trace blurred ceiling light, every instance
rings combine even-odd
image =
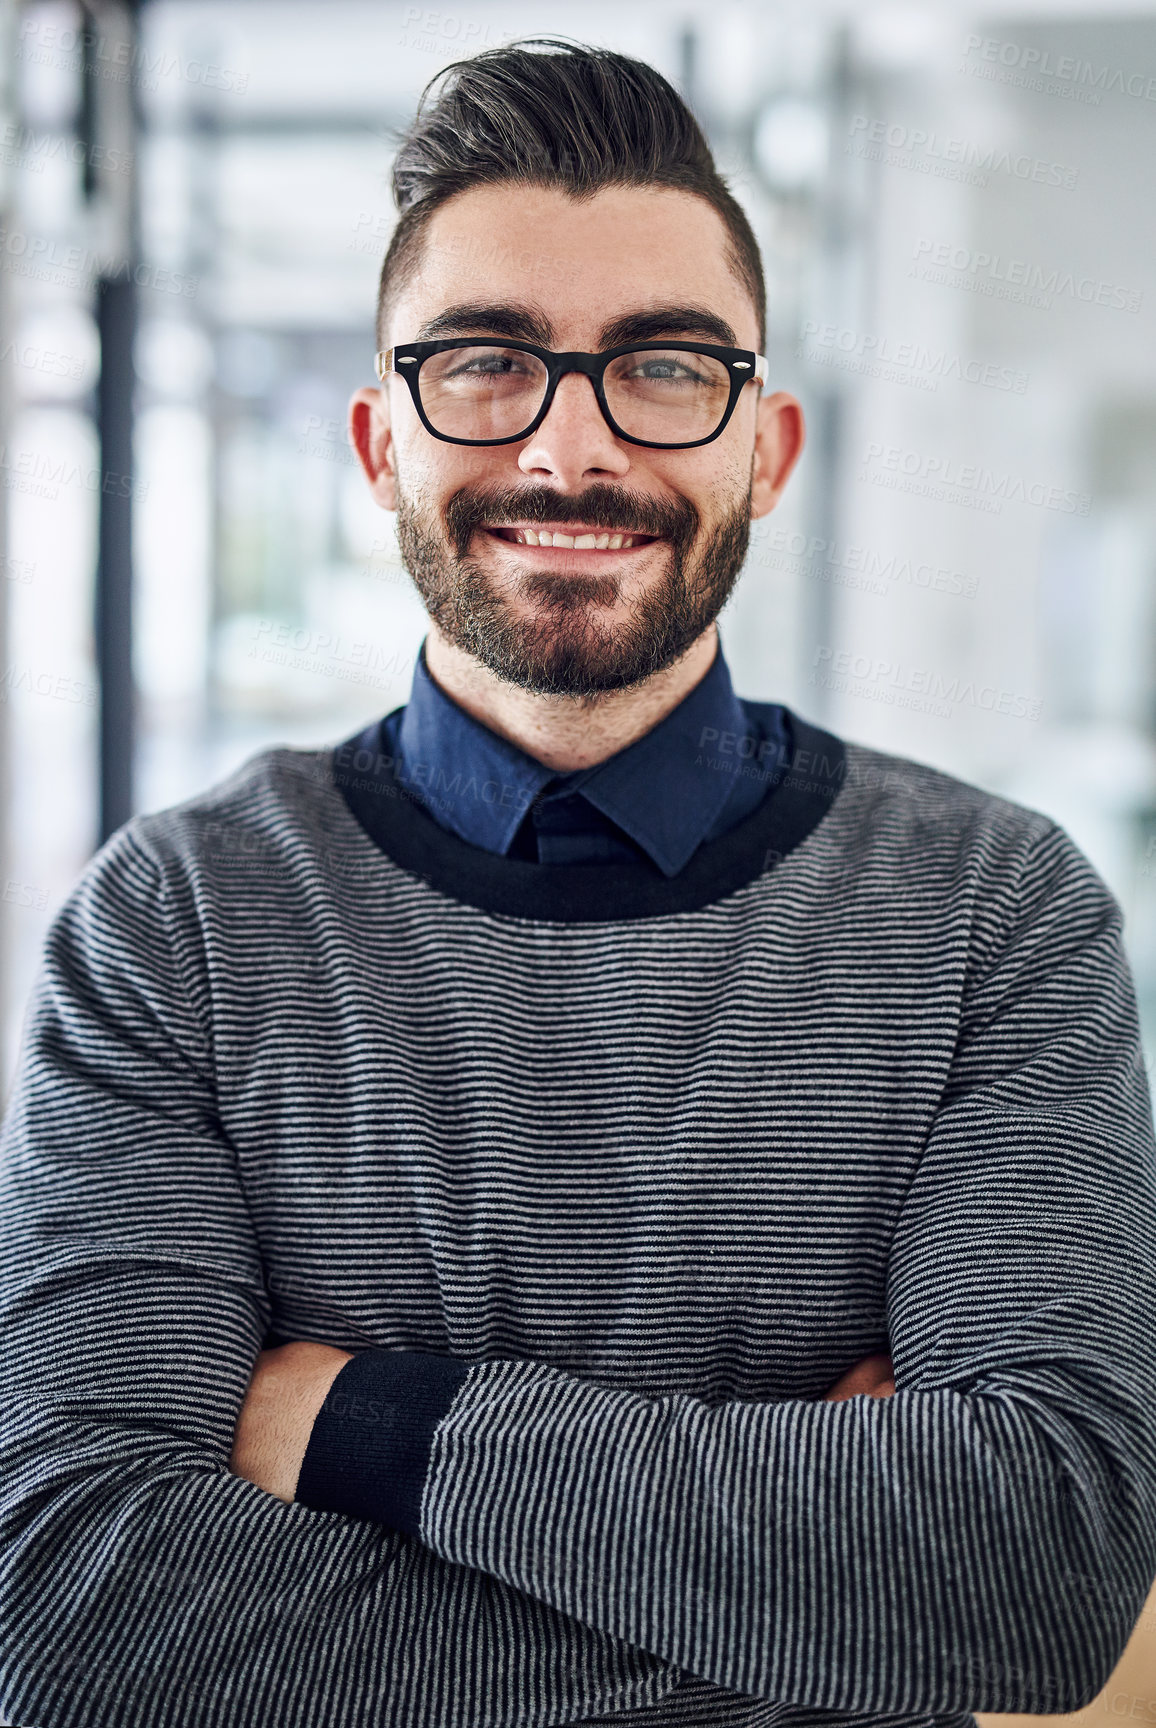
[[[765,105],[756,123],[754,139],[754,156],[759,169],[773,190],[792,193],[808,190],[820,182],[825,172],[828,155],[828,123],[825,113],[816,102],[793,96],[774,98]]]

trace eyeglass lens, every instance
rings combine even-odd
[[[514,439],[533,423],[545,397],[549,371],[538,356],[498,345],[480,345],[444,350],[425,359],[418,376],[422,406],[433,428],[450,437],[471,440]],[[687,443],[710,436],[721,423],[730,395],[729,369],[715,356],[679,350],[647,350],[615,357],[604,370],[604,392],[611,416],[625,435],[656,443]]]

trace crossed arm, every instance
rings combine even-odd
[[[260,1352],[239,1415],[230,1462],[231,1471],[287,1503],[292,1503],[313,1426],[336,1377],[353,1355],[316,1341],[296,1341]],[[886,1398],[896,1391],[890,1355],[879,1353],[868,1356],[852,1368],[824,1395],[825,1401],[839,1401],[859,1394]]]

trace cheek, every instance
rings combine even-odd
[[[729,512],[739,503],[747,499],[750,492],[753,452],[746,446],[737,446],[723,453],[714,479],[713,492],[713,507],[720,513]]]
[[[438,473],[436,462],[431,462],[428,450],[415,438],[398,445],[395,452],[395,466],[399,501],[414,513],[425,514],[444,495],[448,496],[449,488]]]
[[[712,453],[710,460],[697,469],[693,476],[687,473],[669,475],[668,488],[678,491],[694,505],[704,528],[731,514],[737,506],[745,500],[750,490],[749,466],[745,466],[737,449]]]

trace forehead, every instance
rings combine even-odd
[[[472,188],[451,198],[434,213],[426,230],[420,268],[397,302],[391,341],[412,340],[420,322],[453,305],[510,302],[535,305],[554,328],[553,347],[594,348],[601,328],[617,315],[665,305],[701,305],[728,321],[741,347],[758,346],[757,319],[749,293],[727,264],[730,236],[720,216],[703,197],[673,189],[609,187],[580,202],[553,188],[504,184]]]

